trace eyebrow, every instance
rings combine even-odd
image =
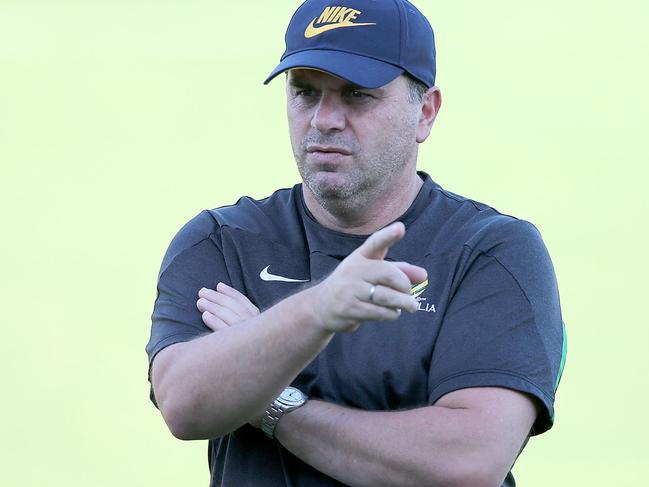
[[[294,78],[290,78],[292,79],[289,79],[289,85],[296,88],[312,88],[312,86],[307,82],[303,80]]]
[[[367,88],[351,83],[346,83],[341,87],[341,91],[351,91],[355,90],[370,91],[379,94],[383,94],[384,90],[381,88],[372,88],[374,89]],[[298,88],[309,88],[313,89],[314,87],[312,84],[300,77],[295,76],[290,78],[288,82],[291,87]]]

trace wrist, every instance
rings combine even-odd
[[[317,334],[329,338],[335,333],[331,330],[327,329],[326,308],[322,306],[322,302],[319,298],[321,293],[321,283],[292,296],[295,300],[290,303],[292,311],[306,326]]]
[[[308,397],[299,390],[293,387],[287,387],[268,407],[261,419],[261,428],[264,434],[270,438],[274,438],[276,429],[280,421],[286,415],[293,412],[306,404]]]
[[[303,406],[291,412],[291,414],[284,415],[277,423],[275,428],[274,435],[276,440],[283,444],[287,441],[292,433],[299,430],[301,424],[305,419],[305,415],[308,415],[318,401],[310,398]]]

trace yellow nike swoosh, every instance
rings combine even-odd
[[[311,38],[316,36],[327,31],[339,28],[348,27],[367,26],[372,25],[376,25],[376,23],[354,23],[350,22],[344,23],[336,23],[332,24],[324,25],[320,27],[315,27],[316,17],[307,27],[304,34],[305,38]]]

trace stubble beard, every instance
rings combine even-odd
[[[317,176],[318,171],[309,166],[306,160],[307,156],[306,145],[315,141],[305,138],[294,151],[298,170],[304,183],[314,196],[320,205],[327,211],[334,214],[351,216],[380,201],[382,195],[389,193],[389,189],[397,177],[403,173],[406,165],[412,156],[412,145],[406,135],[400,133],[400,136],[387,140],[379,147],[376,155],[370,161],[359,152],[359,147],[354,147],[351,166],[347,166],[341,181],[335,184],[320,181]]]

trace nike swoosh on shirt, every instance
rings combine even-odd
[[[319,27],[315,27],[315,25],[317,18],[314,18],[312,22],[307,27],[304,34],[305,38],[311,38],[316,36],[327,31],[339,28],[348,27],[367,26],[372,25],[376,25],[376,23],[359,23],[345,22],[335,23],[324,25]]]
[[[292,282],[309,282],[309,280],[302,280],[289,278],[277,275],[271,274],[268,271],[270,264],[260,272],[260,278],[264,281]]]

